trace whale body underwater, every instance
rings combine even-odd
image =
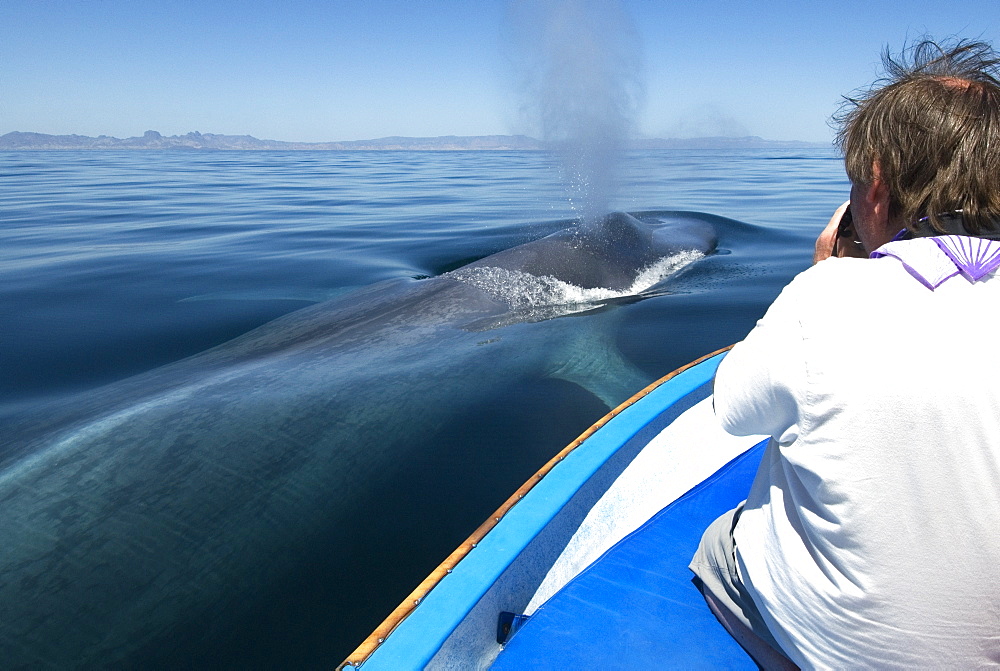
[[[4,668],[159,667],[179,664],[224,667],[227,660],[170,652],[183,641],[201,641],[208,651],[214,636],[233,636],[231,624],[257,595],[268,595],[293,579],[303,562],[326,565],[347,583],[365,566],[358,528],[377,510],[377,482],[403,478],[416,452],[464,409],[489,400],[490,390],[530,376],[572,381],[612,408],[651,381],[618,353],[613,337],[614,309],[599,309],[605,302],[636,293],[715,249],[713,226],[691,215],[650,222],[616,212],[587,227],[576,226],[487,257],[434,278],[389,280],[286,315],[206,352],[85,394],[20,420],[5,434],[0,473],[0,640]],[[311,548],[334,544],[346,549],[334,557]],[[576,319],[571,314],[597,309],[597,318]]]

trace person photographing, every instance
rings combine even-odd
[[[714,405],[723,428],[736,435],[768,434],[771,438],[746,502],[710,525],[691,564],[710,608],[764,668],[967,667],[1000,664],[1000,587],[993,576],[1000,552],[1000,350],[995,346],[1000,320],[1000,106],[1000,57],[987,43],[921,41],[896,60],[885,54],[886,77],[847,103],[838,118],[838,142],[852,186],[849,202],[839,207],[817,241],[813,267],[797,276],[782,292],[752,332],[725,357],[715,379]]]

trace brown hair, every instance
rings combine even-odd
[[[833,121],[839,126],[836,141],[844,155],[847,174],[853,183],[868,185],[878,176],[889,190],[889,219],[915,230],[919,219],[928,216],[931,228],[944,233],[941,215],[961,208],[966,232],[978,236],[1000,233],[1000,83],[997,78],[1000,56],[984,42],[962,41],[941,45],[926,39],[906,49],[897,61],[886,50],[882,58],[887,75],[854,97],[848,97]]]

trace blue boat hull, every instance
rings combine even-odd
[[[760,437],[736,439],[720,431],[711,408],[711,381],[724,353],[717,353],[674,372],[622,404],[554,458],[430,576],[341,667],[398,670],[433,668],[594,668],[608,664],[630,667],[755,667],[709,612],[686,567],[702,532],[714,518],[744,500],[760,457]],[[496,639],[500,613],[526,614],[527,622],[504,646]]]

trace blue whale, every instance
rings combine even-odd
[[[317,557],[309,548],[332,539],[353,555],[354,532],[377,504],[367,492],[381,480],[403,477],[418,448],[464,409],[489,400],[491,389],[533,376],[569,380],[612,408],[650,381],[614,347],[611,309],[588,319],[563,318],[635,291],[640,275],[666,263],[667,273],[715,249],[713,227],[693,217],[650,222],[617,212],[588,227],[576,226],[482,259],[444,275],[421,280],[391,280],[294,312],[201,354],[79,396],[21,420],[4,431],[5,464],[0,472],[0,643],[4,668],[147,667],[160,665],[177,640],[213,636],[223,622],[238,619],[248,594],[263,593],[295,575],[303,561],[326,562],[349,578],[356,565],[338,565],[338,557]]]

